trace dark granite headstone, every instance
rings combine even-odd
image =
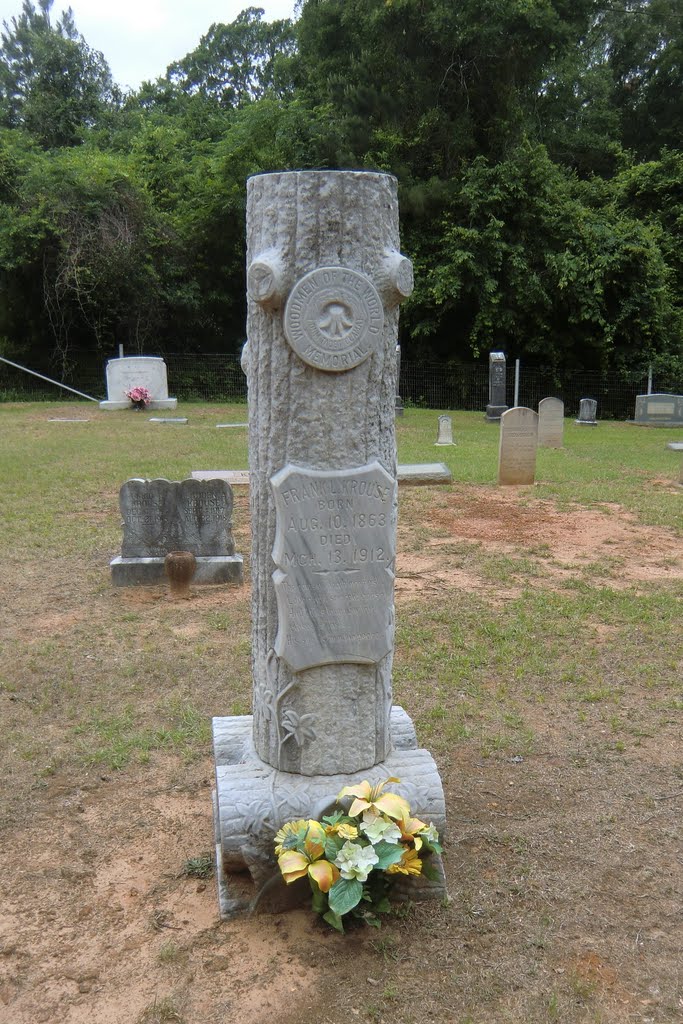
[[[634,422],[637,424],[653,426],[678,426],[683,425],[683,395],[665,394],[659,394],[641,395],[636,397],[636,401]]]
[[[197,557],[197,565],[194,582],[242,582],[242,557],[236,554],[231,530],[233,499],[231,487],[226,481],[217,479],[202,481],[191,479],[181,481],[130,479],[121,486],[119,498],[122,516],[123,536],[121,556],[111,562],[113,582],[118,586],[160,582],[164,576],[164,558],[170,551],[189,551]]]
[[[122,486],[119,497],[124,529],[122,557],[149,557],[164,556],[174,549],[190,551],[197,556],[212,556],[234,554],[234,542],[231,534],[233,498],[229,484],[222,480],[200,481],[189,479],[181,481],[131,479]]]
[[[580,400],[579,409],[579,415],[575,423],[581,425],[597,425],[596,415],[597,409],[597,400],[585,398]]]
[[[490,352],[489,357],[489,402],[486,408],[485,418],[489,422],[498,422],[502,414],[507,410],[506,399],[506,358],[503,352]]]

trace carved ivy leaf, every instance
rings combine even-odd
[[[307,740],[316,740],[316,733],[314,727],[316,717],[312,714],[306,714],[299,716],[294,710],[288,709],[282,713],[281,726],[286,738],[292,737],[300,748]]]

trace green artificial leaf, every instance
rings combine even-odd
[[[340,915],[329,909],[323,916],[323,919],[334,928],[338,931],[343,934],[344,930],[343,923]]]
[[[328,902],[327,895],[321,891],[319,886],[313,878],[309,876],[312,892],[312,911],[323,916],[328,909]]]
[[[376,913],[389,913],[391,909],[391,905],[387,897],[383,895],[374,905],[374,909]]]
[[[400,861],[404,852],[404,847],[399,844],[392,844],[383,840],[374,845],[374,849],[379,859],[378,863],[374,867],[375,870],[385,870],[391,865]]]
[[[345,879],[341,878],[330,888],[328,896],[330,910],[339,915],[342,916],[354,908],[360,902],[363,892],[363,884],[357,879]]]
[[[425,859],[422,866],[422,875],[431,881],[436,882],[440,880],[440,873]]]
[[[325,856],[328,861],[334,862],[339,852],[345,843],[344,839],[338,836],[327,836],[325,843]]]
[[[428,841],[422,837],[423,841],[423,851],[430,853],[435,853],[440,854],[444,851],[441,845],[438,841]],[[424,853],[422,855],[424,858]]]
[[[344,815],[343,811],[339,810],[331,814],[322,817],[322,821],[332,826],[336,825]]]

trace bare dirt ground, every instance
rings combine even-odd
[[[446,859],[451,905],[406,909],[379,931],[355,930],[341,938],[304,910],[274,917],[219,922],[214,879],[187,876],[186,861],[212,849],[210,753],[188,764],[167,753],[118,772],[89,767],[54,771],[32,785],[15,772],[6,781],[5,801],[13,807],[0,838],[0,1023],[5,1024],[122,1024],[175,1021],[198,1024],[387,1022],[604,1022],[683,1022],[683,855],[681,851],[683,756],[681,717],[652,706],[653,729],[637,747],[613,757],[600,745],[605,724],[596,719],[565,729],[553,708],[539,708],[534,724],[540,739],[530,757],[481,757],[471,744],[455,744],[440,758],[450,822]],[[462,558],[461,543],[479,543],[482,550],[537,559],[546,586],[597,565],[612,573],[610,587],[683,580],[681,540],[668,530],[644,527],[618,509],[558,511],[550,501],[520,503],[515,493],[472,488],[434,492],[434,506],[401,519],[397,588],[397,610],[424,594],[468,590],[501,602],[520,589],[514,581],[485,579]],[[65,645],[76,622],[104,628],[114,602],[125,603],[148,631],[163,627],[170,606],[162,588],[115,593],[104,586],[97,601],[85,601],[74,578],[45,577],[35,564],[17,577],[7,635],[43,636]],[[188,639],[199,634],[207,612],[237,603],[248,616],[248,587],[239,592],[197,587],[175,632]],[[62,726],[47,707],[37,743],[49,748]],[[0,692],[0,719],[15,725],[16,695]],[[432,534],[427,544],[414,542],[428,521]],[[248,550],[246,535],[237,550]]]

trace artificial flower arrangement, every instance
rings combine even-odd
[[[144,409],[152,400],[151,395],[148,389],[142,386],[137,386],[125,392],[126,396],[130,399],[134,407],[140,409]]]
[[[412,816],[408,802],[397,794],[383,791],[385,786],[401,780],[391,777],[373,787],[366,781],[342,789],[336,798],[338,802],[347,797],[354,797],[347,813],[342,807],[320,821],[301,819],[284,824],[275,837],[275,850],[280,870],[287,884],[308,875],[313,895],[312,907],[329,924],[340,932],[344,932],[343,917],[349,914],[377,927],[381,926],[378,914],[390,911],[388,896],[392,884],[400,875],[436,877],[429,860],[431,854],[442,852],[436,828]]]

